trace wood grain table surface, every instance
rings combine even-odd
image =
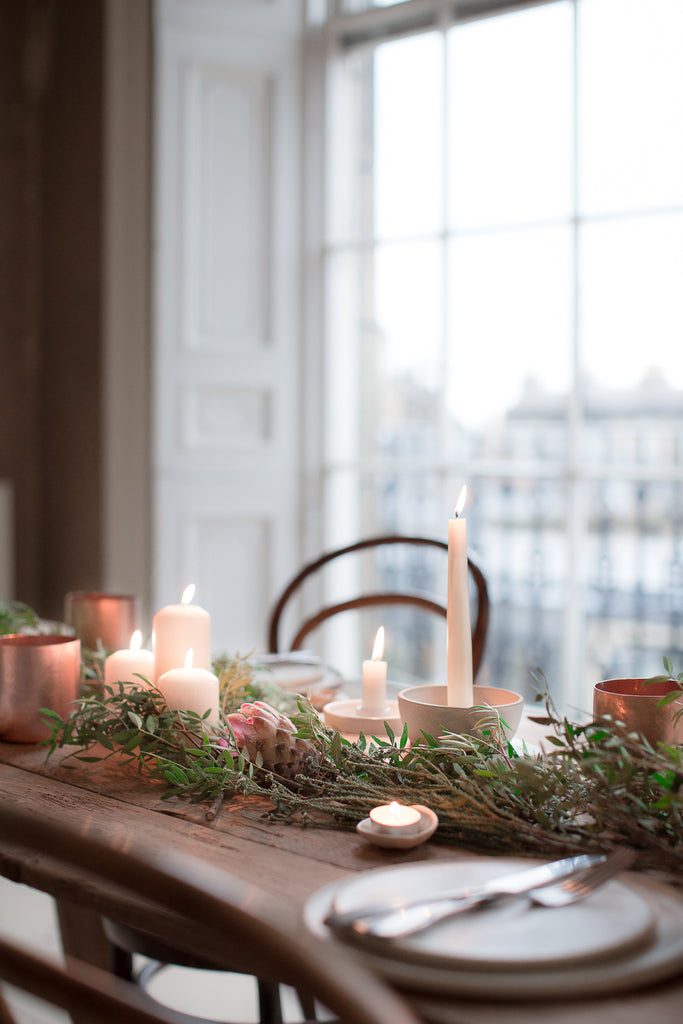
[[[162,801],[163,785],[141,778],[133,766],[121,767],[111,760],[94,764],[76,761],[61,750],[48,759],[43,748],[0,742],[0,798],[126,851],[172,847],[218,866],[277,898],[292,929],[301,931],[303,906],[314,891],[353,872],[399,864],[473,856],[433,840],[411,851],[384,850],[370,845],[354,832],[285,825],[268,819],[269,802],[251,797],[225,800],[214,819],[208,820],[205,806],[177,800]],[[170,918],[131,898],[124,898],[111,887],[83,880],[78,874],[55,868],[48,855],[38,857],[12,846],[11,836],[0,836],[0,874],[49,894],[56,898],[65,949],[94,962],[104,962],[99,915],[108,915],[133,926],[141,926],[173,945],[186,946],[205,956],[214,951],[202,947],[202,934],[189,933],[181,920]],[[409,996],[425,1020],[447,1024],[539,1024],[550,1021],[556,1024],[679,1024],[683,1017],[683,970],[678,978],[624,994],[585,999],[579,990],[574,999],[504,1002],[458,997],[431,999],[423,993]]]

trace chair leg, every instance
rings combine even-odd
[[[131,954],[115,945],[111,946],[111,971],[118,977],[128,981],[135,981],[144,991],[153,976],[166,966],[158,961],[152,960],[144,966],[136,979],[133,970],[133,959]],[[283,1024],[279,984],[256,978],[257,983],[259,1014],[259,1024]],[[297,993],[305,1017],[312,1022],[316,1021],[314,1000],[307,996]],[[188,1016],[188,1020],[201,1020]],[[0,1017],[0,1024],[4,1023]]]
[[[305,1024],[309,1024],[318,1020],[316,1012],[316,1008],[315,999],[307,993],[297,990],[297,997],[305,1020]]]
[[[259,1020],[260,1024],[283,1024],[279,984],[272,982],[267,982],[257,977],[258,1000],[259,1006]]]
[[[111,973],[119,978],[130,982],[134,982],[133,961],[132,954],[113,944],[111,950]]]
[[[15,1017],[11,1012],[7,1003],[0,990],[0,1024],[17,1024]]]

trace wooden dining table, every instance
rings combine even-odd
[[[141,776],[133,766],[122,766],[113,759],[88,764],[67,756],[73,751],[59,750],[48,759],[44,747],[0,742],[0,798],[123,850],[173,847],[221,868],[279,899],[295,933],[304,929],[302,911],[309,897],[321,887],[357,872],[393,865],[470,857],[474,854],[437,841],[439,836],[412,850],[398,851],[372,846],[354,831],[285,824],[271,819],[269,801],[254,797],[226,799],[213,817],[206,806],[176,799],[162,800],[164,785]],[[212,952],[202,948],[202,936],[189,934],[179,921],[170,919],[108,886],[55,867],[48,855],[28,854],[12,844],[12,836],[0,835],[0,874],[51,895],[56,900],[64,950],[101,965],[108,963],[108,951],[101,924],[101,914],[134,927],[143,925],[146,931],[181,949],[189,944],[201,956]],[[452,1024],[576,1024],[678,1024],[683,1018],[683,973],[676,978],[633,991],[587,998],[578,990],[572,998],[510,1001],[409,992],[405,993],[424,1021]]]

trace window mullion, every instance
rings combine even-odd
[[[564,628],[565,691],[567,699],[577,702],[581,700],[580,687],[584,657],[584,622],[582,593],[583,589],[581,553],[585,546],[585,532],[587,528],[586,481],[581,469],[580,455],[583,409],[582,378],[580,367],[579,338],[579,227],[578,196],[578,140],[579,136],[578,111],[578,56],[577,3],[573,2],[573,42],[572,192],[572,328],[571,333],[572,355],[572,374],[568,413],[567,514],[567,535],[568,555],[567,598]]]
[[[441,296],[442,311],[441,320],[441,382],[439,394],[439,453],[441,465],[446,466],[446,456],[448,431],[447,386],[452,361],[449,357],[450,312],[449,305],[449,249],[448,216],[450,193],[450,173],[449,118],[450,118],[449,87],[448,35],[446,26],[442,24],[443,70],[442,93],[442,207],[441,262],[442,283]],[[447,469],[441,476],[439,489],[443,493],[448,475]],[[443,494],[444,500],[448,502],[448,495]]]

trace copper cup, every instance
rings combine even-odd
[[[38,742],[50,736],[50,729],[38,712],[42,707],[56,711],[62,718],[68,717],[74,709],[73,702],[78,698],[80,678],[80,640],[69,636],[8,634],[0,637],[0,740],[27,743]]]
[[[65,620],[74,628],[84,647],[97,649],[99,639],[104,648],[116,650],[128,648],[132,634],[139,626],[140,612],[138,598],[132,595],[112,594],[97,592],[76,591],[67,593],[65,599]]]
[[[665,695],[675,689],[674,683],[667,681],[648,683],[646,679],[626,678],[600,681],[594,685],[593,709],[594,717],[599,718],[610,716],[612,720],[623,722],[629,731],[641,733],[653,746],[659,742],[666,744],[683,742],[683,717],[674,725],[673,716],[683,708],[683,692],[680,700],[662,706],[658,703]]]

